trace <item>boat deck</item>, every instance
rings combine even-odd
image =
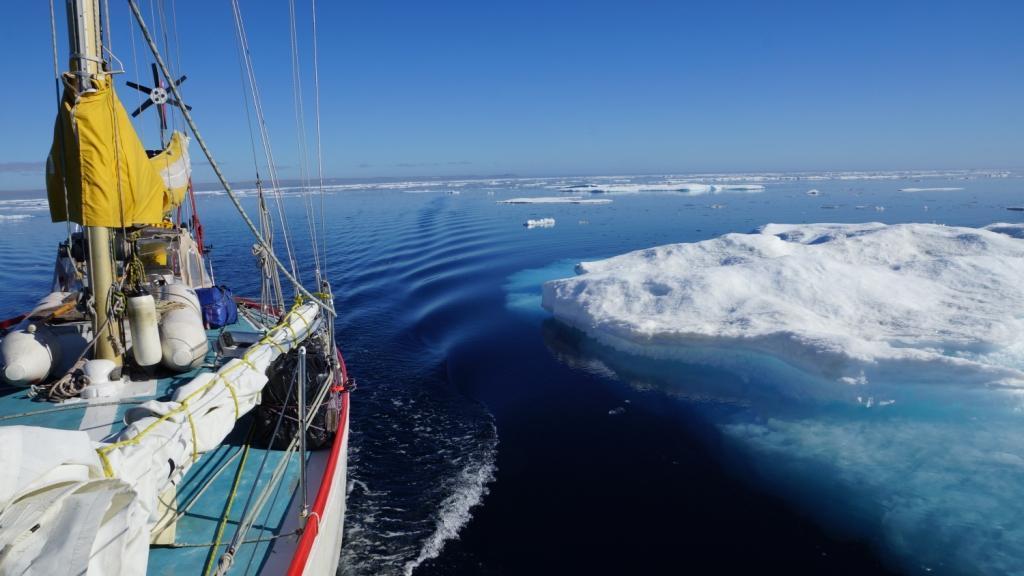
[[[161,543],[150,545],[148,573],[153,574],[205,574],[209,562],[213,574],[218,559],[232,539],[253,494],[264,488],[270,480],[270,473],[280,461],[284,452],[245,445],[253,417],[251,413],[242,418],[221,445],[205,454],[191,467],[177,487],[172,508],[182,516],[164,532],[157,530]],[[99,441],[122,429],[125,411],[148,399],[168,400],[174,391],[202,372],[218,369],[224,361],[217,357],[215,346],[220,329],[207,331],[210,349],[204,364],[193,371],[141,381],[126,382],[120,396],[84,400],[76,399],[57,404],[31,399],[24,387],[0,387],[0,425],[23,425],[86,431],[94,441]],[[300,500],[298,496],[299,473],[298,456],[292,453],[283,477],[235,554],[232,574],[284,573],[298,540]],[[324,453],[310,452],[308,473],[310,498],[316,495],[325,458]],[[257,330],[241,313],[238,322],[227,329]]]

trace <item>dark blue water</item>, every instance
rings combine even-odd
[[[679,194],[616,194],[611,205],[501,205],[496,200],[519,196],[554,196],[549,182],[505,181],[341,189],[326,198],[330,256],[326,267],[337,295],[339,341],[359,388],[353,396],[349,499],[341,574],[485,574],[762,572],[862,574],[943,569],[940,561],[914,562],[917,545],[893,544],[906,533],[892,534],[875,502],[830,473],[786,477],[790,468],[766,466],[766,455],[722,424],[756,420],[779,406],[770,382],[707,367],[652,362],[610,350],[556,321],[539,307],[542,281],[571,274],[574,263],[665,243],[699,240],[772,222],[937,222],[975,226],[1021,219],[1005,207],[1017,204],[1023,181],[1012,179],[845,180],[767,182],[765,192],[690,196]],[[46,213],[16,204],[0,210],[33,217],[0,221],[0,256],[4,263],[0,311],[9,316],[24,310],[48,289],[54,244],[64,235],[64,226],[47,224]],[[219,282],[254,293],[250,241],[224,197],[203,194],[200,205]],[[297,243],[305,247],[301,198],[285,198]],[[898,193],[907,186],[964,187],[965,191]],[[555,228],[527,230],[525,219],[555,217]]]

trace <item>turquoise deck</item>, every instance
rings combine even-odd
[[[150,549],[148,574],[202,574],[212,551],[219,523],[224,515],[237,472],[243,461],[241,454],[221,469],[232,456],[243,450],[252,420],[251,414],[242,418],[220,446],[204,455],[190,469],[177,487],[176,508],[186,505],[201,492],[186,514],[176,523],[174,545],[153,545]],[[298,507],[294,501],[299,481],[298,457],[293,453],[282,480],[247,535],[246,541],[263,540],[242,545],[237,552],[231,574],[257,574],[272,560],[275,566],[281,565],[282,558],[274,559],[276,547],[285,549],[277,556],[283,556],[298,538],[294,533],[297,525]],[[83,401],[61,404],[31,400],[23,388],[1,388],[0,396],[0,425],[22,425],[77,430],[82,429],[90,403]],[[244,513],[248,496],[263,488],[284,452],[253,447],[249,450],[213,565],[226,549]],[[124,404],[109,407],[96,428],[104,430],[107,423],[113,422],[112,431],[116,432],[122,427],[125,411],[145,400],[168,399],[176,388],[188,382],[199,373],[219,368],[215,347],[220,330],[207,331],[211,349],[203,366],[190,372],[166,376],[156,380],[154,394],[97,399],[94,404],[121,400]],[[238,322],[228,328],[253,331],[253,325],[240,315]],[[32,415],[22,415],[64,407],[69,409]],[[315,495],[315,485],[308,490]],[[271,538],[282,534],[289,534],[280,538]],[[266,459],[261,475],[260,468]]]

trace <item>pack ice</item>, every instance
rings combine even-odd
[[[541,303],[556,317],[614,346],[646,353],[670,355],[694,347],[721,347],[766,353],[812,373],[852,385],[891,371],[917,380],[948,379],[951,375],[977,383],[1024,386],[1024,348],[1022,344],[1024,304],[1024,243],[1020,240],[1022,225],[996,224],[980,229],[927,224],[768,224],[750,234],[729,234],[703,242],[666,245],[578,265],[576,277],[546,282]]]

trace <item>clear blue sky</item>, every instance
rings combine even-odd
[[[325,158],[328,175],[343,177],[515,173],[523,175],[649,173],[701,171],[1023,167],[1024,152],[1024,4],[1017,2],[862,2],[506,1],[367,2],[320,0],[321,62]],[[42,174],[32,173],[47,154],[55,105],[46,1],[10,2],[0,28],[10,73],[0,112],[0,189],[39,188]],[[190,78],[184,87],[199,123],[232,179],[252,178],[252,169],[229,6],[227,0],[176,0],[183,70]],[[292,177],[297,164],[291,96],[286,1],[243,1],[278,161]],[[135,71],[125,1],[112,0],[113,48],[134,79]],[[130,109],[142,96],[122,86],[120,94]],[[300,0],[303,30],[308,30],[308,2]],[[145,117],[145,136],[153,137],[154,117]],[[137,42],[136,52],[143,67],[151,61]],[[308,63],[308,42],[301,49]],[[198,178],[209,180],[208,167]]]

